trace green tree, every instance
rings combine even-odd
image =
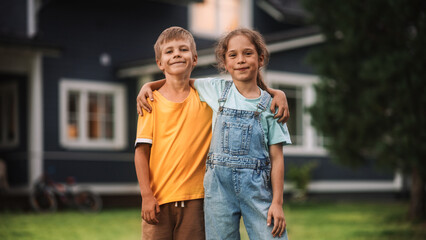
[[[327,147],[334,160],[354,166],[363,164],[367,159],[374,159],[380,166],[404,172],[411,176],[410,219],[425,219],[426,139],[426,0],[304,0],[304,4],[311,16],[311,22],[317,24],[326,38],[325,43],[310,55],[309,59],[321,77],[320,83],[316,85],[317,101],[310,109],[312,116],[312,123],[328,140]]]

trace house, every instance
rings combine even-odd
[[[310,124],[310,116],[303,110],[315,101],[314,85],[319,79],[305,60],[308,52],[323,43],[323,37],[318,29],[305,23],[306,13],[300,6],[300,1],[260,0],[185,0],[168,1],[164,0],[139,1],[133,0],[88,1],[76,0],[16,0],[0,2],[0,157],[6,163],[10,193],[26,193],[41,174],[46,173],[56,180],[64,182],[67,176],[74,176],[77,182],[88,186],[102,194],[138,194],[139,190],[133,162],[134,144],[137,116],[135,99],[142,83],[163,77],[154,60],[153,43],[164,28],[176,25],[190,30],[194,34],[200,60],[191,77],[220,76],[214,66],[213,44],[219,35],[230,28],[241,26],[257,29],[264,35],[271,53],[271,60],[264,73],[266,81],[270,86],[285,90],[292,114],[288,124],[294,145],[284,147],[286,164],[318,161],[319,165],[314,171],[310,191],[314,193],[343,192],[399,192],[402,188],[402,178],[400,174],[380,172],[369,166],[354,170],[334,164],[322,146],[322,140]]]

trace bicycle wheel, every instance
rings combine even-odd
[[[34,210],[38,212],[53,212],[57,210],[57,202],[55,197],[53,193],[49,190],[44,188],[45,189],[37,189],[31,192],[30,195],[30,204],[33,209]]]
[[[86,212],[96,212],[101,210],[102,206],[102,199],[96,194],[90,191],[86,190],[82,191],[75,194],[75,203],[79,210]]]

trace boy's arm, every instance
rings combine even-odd
[[[141,88],[136,100],[137,104],[137,111],[140,116],[143,116],[143,113],[142,108],[146,110],[147,112],[151,112],[151,106],[145,98],[149,98],[152,103],[153,99],[154,101],[152,91],[160,89],[165,83],[166,81],[167,80],[163,79],[161,80],[145,83]]]
[[[275,118],[279,118],[278,121],[279,123],[283,123],[287,122],[290,116],[288,104],[286,96],[284,92],[283,91],[274,89],[267,87],[267,91],[273,98],[271,104],[270,109],[272,113],[275,113],[275,109],[278,108],[278,110],[274,117]]]
[[[271,161],[271,178],[273,197],[272,203],[268,211],[267,222],[268,227],[274,218],[274,224],[272,232],[272,236],[281,236],[286,228],[286,223],[283,210],[283,198],[284,176],[284,159],[283,155],[282,144],[281,143],[277,144],[269,145],[269,149]]]
[[[142,209],[141,216],[147,223],[152,224],[156,224],[159,222],[156,215],[161,212],[158,203],[153,194],[152,190],[150,186],[150,181],[149,179],[150,175],[149,171],[150,145],[148,144],[138,144],[135,149],[135,165],[136,171],[141,193],[142,199]]]

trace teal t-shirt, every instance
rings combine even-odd
[[[201,78],[195,80],[194,85],[200,96],[200,100],[205,102],[213,109],[213,117],[212,121],[213,127],[216,119],[219,107],[218,99],[220,98],[225,85],[226,80],[218,78]],[[270,112],[269,108],[271,103],[269,103],[268,107],[261,115],[261,124],[265,134],[265,142],[267,146],[280,143],[284,145],[291,144],[290,136],[286,124],[279,124],[276,119],[273,118],[274,114]],[[235,85],[233,84],[229,91],[224,107],[235,109],[251,111],[256,111],[260,98],[252,99],[248,99],[241,95]]]

